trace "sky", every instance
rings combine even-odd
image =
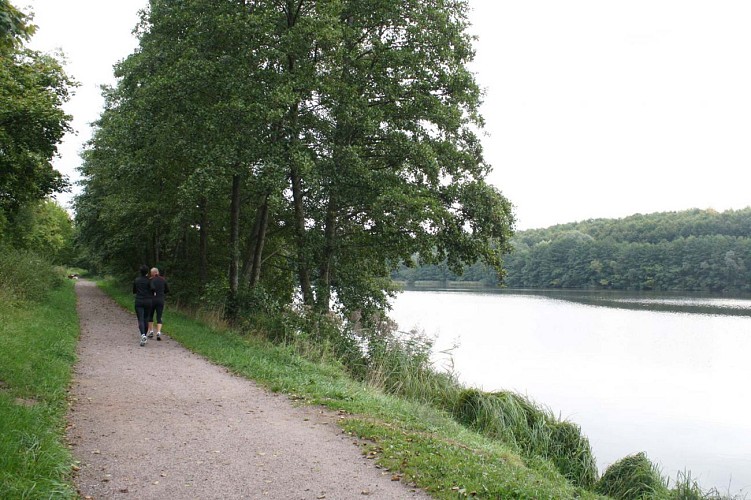
[[[486,121],[482,140],[486,159],[494,168],[488,178],[514,205],[517,229],[521,230],[597,218],[620,218],[635,214],[693,209],[742,209],[751,205],[751,34],[751,3],[746,0],[568,0],[470,0],[471,33],[477,36],[475,61],[470,66],[485,93],[482,113]],[[46,52],[61,48],[67,57],[66,71],[82,84],[66,107],[77,133],[66,137],[54,165],[77,181],[78,154],[91,135],[89,124],[98,118],[102,108],[100,85],[113,83],[112,66],[134,50],[138,43],[131,33],[147,0],[17,0],[14,5],[33,9],[39,29],[30,46]],[[62,195],[57,198],[66,206],[72,195]]]

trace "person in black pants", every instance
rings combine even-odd
[[[154,291],[154,295],[152,299],[152,308],[149,316],[148,333],[148,338],[153,338],[154,332],[154,315],[156,315],[156,340],[161,341],[162,318],[165,302],[165,296],[169,291],[169,287],[167,281],[160,273],[158,269],[155,267],[150,270],[150,277],[151,287]]]
[[[137,316],[140,335],[140,346],[145,346],[147,338],[147,321],[151,314],[152,302],[154,292],[151,282],[147,276],[149,269],[147,265],[141,265],[139,269],[140,275],[134,280],[132,289],[135,296],[135,311]]]

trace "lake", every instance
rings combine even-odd
[[[483,289],[479,291],[444,290],[407,290],[395,299],[391,315],[404,331],[416,326],[436,338],[434,358],[437,368],[453,369],[462,383],[488,391],[507,390],[518,392],[580,426],[589,439],[601,472],[617,459],[642,451],[673,481],[679,472],[689,471],[704,489],[715,487],[721,493],[751,493],[751,298],[729,298],[705,295],[566,291],[534,292]],[[451,348],[450,357],[440,352]]]

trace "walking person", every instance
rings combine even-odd
[[[165,302],[165,296],[169,291],[169,287],[167,281],[160,273],[157,267],[150,269],[150,279],[151,287],[154,293],[152,300],[152,307],[148,325],[148,338],[153,338],[154,334],[154,316],[156,316],[156,340],[161,341],[162,318]]]
[[[141,265],[139,269],[139,276],[134,280],[132,288],[135,300],[135,310],[137,317],[140,336],[140,346],[145,346],[147,339],[147,322],[151,314],[154,292],[151,281],[148,278],[149,269],[147,265]]]

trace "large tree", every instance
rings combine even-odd
[[[0,218],[10,219],[24,203],[35,202],[53,193],[63,191],[68,185],[66,178],[51,165],[63,135],[71,130],[69,125],[71,117],[63,111],[62,106],[69,98],[69,91],[75,84],[64,72],[59,61],[53,57],[26,48],[24,44],[35,31],[29,17],[22,13],[5,0],[0,0],[0,87],[0,183]]]

